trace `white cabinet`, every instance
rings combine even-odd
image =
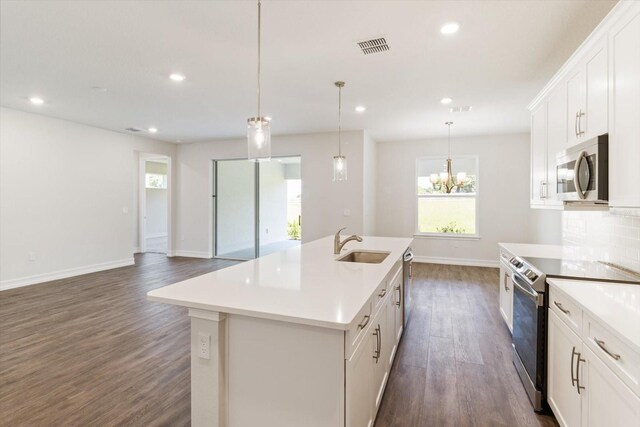
[[[373,357],[375,354],[377,342],[372,330],[362,341],[352,356],[346,363],[346,388],[345,392],[346,414],[347,426],[356,427],[369,427],[373,424],[374,410],[372,403],[374,399],[373,370]]]
[[[640,121],[640,1],[620,1],[528,107],[531,112],[531,182],[530,203],[533,208],[563,208],[563,203],[557,200],[555,166],[557,153],[567,148],[603,134],[609,133],[609,207],[640,208],[640,187],[635,183],[640,182]]]
[[[600,351],[601,355],[596,355],[592,349],[596,345],[591,332],[597,331],[601,337],[601,331],[589,323],[594,323],[575,301],[551,287],[551,299],[548,314],[547,357],[547,400],[559,424],[564,427],[640,426],[640,397],[619,376],[626,371],[614,370],[601,357],[614,358],[610,354]],[[619,360],[626,359],[628,364],[627,369],[632,369],[638,357],[637,353],[627,352],[618,354]],[[612,336],[606,336],[607,344],[612,347],[617,343]]]
[[[581,397],[576,387],[576,377],[575,373],[576,355],[581,358],[582,340],[566,326],[553,311],[549,310],[548,328],[547,389],[547,400],[561,426],[566,427],[579,426],[581,418]]]
[[[609,88],[610,135],[609,140],[609,190],[610,206],[617,207],[640,207],[640,166],[640,98],[640,2],[637,2],[625,16],[609,33],[609,57],[611,74]]]
[[[355,340],[355,350],[350,354],[346,348],[346,387],[345,391],[346,415],[346,427],[367,427],[372,425],[383,396],[392,365],[393,360],[402,331],[402,297],[401,293],[402,275],[402,269],[400,268],[392,272],[390,279],[381,284],[373,295],[370,305],[374,309],[369,320],[363,316],[363,321],[358,325],[365,325]],[[368,313],[366,306],[361,313]],[[348,345],[354,346],[351,341],[347,340]]]
[[[544,206],[545,193],[545,189],[547,182],[546,149],[547,151],[547,107],[546,103],[542,103],[532,114],[531,123],[531,181],[530,202],[532,206]]]
[[[513,284],[511,276],[511,270],[503,264],[505,263],[500,261],[500,272],[499,295],[499,304],[500,312],[511,333],[513,328],[512,324],[513,298]]]
[[[592,351],[584,346],[584,374],[585,388],[582,392],[582,427],[611,426],[633,426],[640,426],[640,397],[636,396]]]

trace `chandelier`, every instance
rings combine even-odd
[[[438,185],[443,192],[450,194],[456,187],[458,190],[463,186],[467,176],[466,172],[458,172],[455,177],[455,182],[452,170],[451,148],[450,133],[450,128],[453,122],[449,121],[444,123],[448,126],[448,157],[444,166],[445,170],[439,174],[434,173],[430,175],[430,181],[434,186]]]

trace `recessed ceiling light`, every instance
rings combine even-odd
[[[443,104],[450,104],[452,101],[452,99],[447,97],[445,97],[440,100],[440,102]]]
[[[29,100],[32,104],[36,105],[40,105],[44,104],[44,100],[42,98],[36,97],[30,97]]]
[[[364,106],[356,106],[355,109],[355,111],[360,113],[366,111],[366,107]]]
[[[441,28],[440,32],[443,34],[452,34],[456,33],[459,29],[459,24],[455,22],[451,22],[444,24]]]
[[[149,129],[148,127],[148,132],[151,133],[157,133],[158,131],[158,129],[154,127],[150,127]]]
[[[107,92],[107,88],[102,87],[98,86],[92,86],[91,89],[97,92],[98,92],[102,93]]]
[[[185,80],[186,77],[184,75],[176,73],[173,73],[168,77],[172,80],[177,82],[181,82]]]

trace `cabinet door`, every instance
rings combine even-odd
[[[546,171],[547,119],[547,105],[545,101],[532,113],[531,136],[531,196],[530,201],[532,206],[539,205],[544,205],[544,187],[546,184]]]
[[[574,379],[576,375],[576,360],[582,351],[582,341],[576,334],[571,331],[553,311],[548,310],[549,323],[548,327],[547,374],[547,400],[553,411],[560,425],[564,427],[575,427],[581,424],[581,403],[583,394],[579,394]],[[579,374],[584,378],[584,371]]]
[[[512,318],[513,296],[513,286],[510,274],[510,270],[505,267],[501,264],[500,268],[499,299],[500,312],[510,331],[512,331]]]
[[[584,94],[586,85],[584,68],[581,67],[573,73],[567,81],[566,87],[567,89],[567,107],[566,111],[567,133],[567,140],[569,147],[582,141],[584,136],[581,127],[584,128],[585,119]]]
[[[608,64],[606,39],[604,39],[588,54],[585,67],[586,77],[586,115],[579,124],[581,129],[584,133],[584,140],[589,139],[608,132]]]
[[[609,103],[610,125],[609,150],[609,205],[615,207],[640,207],[640,170],[638,166],[640,159],[640,3],[633,3],[627,20],[612,29],[609,36],[610,66],[611,75]]]
[[[582,408],[582,427],[613,426],[640,426],[640,398],[619,379],[614,372],[605,365],[591,350],[584,346],[584,359],[587,361],[580,366],[584,371],[585,388],[582,392],[584,396]]]
[[[566,85],[559,84],[550,95],[548,102],[547,135],[547,185],[546,204],[562,206],[562,201],[557,199],[557,183],[556,160],[558,153],[567,149],[568,145],[567,141],[566,90]]]
[[[346,363],[346,388],[345,392],[346,404],[346,417],[347,427],[371,427],[373,423],[374,408],[373,403],[374,399],[373,380],[373,355],[376,348],[376,343],[375,338],[372,334],[374,328],[369,328],[369,331],[352,356]]]
[[[377,409],[382,399],[383,394],[389,370],[389,362],[393,340],[392,337],[393,333],[392,328],[389,328],[388,321],[388,304],[384,304],[372,322],[372,328],[377,331],[377,336],[374,334],[374,341],[378,340],[378,357],[373,359],[373,387],[375,399],[375,404],[374,413]]]

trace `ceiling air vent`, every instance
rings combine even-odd
[[[450,112],[454,113],[469,112],[472,110],[472,106],[457,106],[459,107],[454,107],[450,108]]]
[[[127,128],[124,130],[131,132],[140,132],[141,130],[141,129],[130,127],[128,128]]]
[[[383,36],[375,39],[366,40],[358,42],[357,43],[360,48],[365,55],[382,52],[390,50],[386,40]]]

